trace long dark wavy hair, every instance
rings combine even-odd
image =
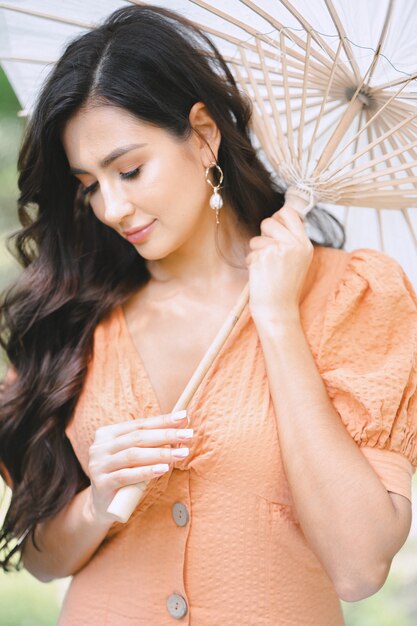
[[[22,226],[10,242],[23,269],[16,284],[5,292],[0,308],[0,342],[17,377],[1,384],[0,423],[0,466],[13,485],[11,501],[0,534],[0,564],[5,571],[22,567],[21,552],[28,535],[34,540],[35,525],[54,516],[89,483],[65,433],[82,387],[92,350],[94,327],[113,309],[150,278],[144,260],[132,245],[98,220],[83,202],[79,183],[69,172],[69,165],[60,139],[65,123],[86,103],[118,106],[182,139],[190,136],[189,112],[194,102],[203,101],[222,134],[217,160],[224,173],[223,196],[253,235],[260,234],[260,222],[282,206],[285,197],[252,146],[248,128],[253,104],[238,87],[229,69],[214,44],[195,25],[175,12],[151,5],[122,8],[111,14],[101,25],[73,40],[55,65],[41,91],[23,137],[18,160],[18,214]],[[322,236],[322,241],[311,240],[315,244],[341,248],[344,244],[344,228],[330,213],[316,207],[307,217]]]

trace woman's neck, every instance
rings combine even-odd
[[[221,214],[218,232],[218,248],[216,245],[215,234],[214,230],[195,237],[173,253],[162,259],[147,261],[147,266],[153,283],[171,287],[174,291],[179,288],[203,294],[209,291],[215,291],[220,283],[224,285],[230,282],[244,282],[248,275],[245,258],[250,251],[248,243],[251,235],[243,231],[231,219],[227,219],[225,214]]]

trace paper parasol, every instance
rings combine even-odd
[[[417,4],[408,0],[261,0],[256,2],[237,0],[201,2],[196,0],[155,0],[155,4],[176,10],[203,26],[227,59],[234,74],[255,102],[254,135],[271,169],[289,185],[307,186],[308,192],[344,222],[347,234],[346,249],[372,246],[396,257],[417,287],[417,222],[415,174],[417,124],[415,119],[417,58],[414,35],[417,30]],[[94,26],[116,8],[135,3],[124,0],[106,0],[84,3],[80,0],[57,3],[47,0],[14,0],[0,3],[0,60],[25,111],[29,113],[41,84],[71,38]],[[316,167],[333,132],[344,116],[345,126],[351,115],[354,119],[327,165],[325,155]],[[373,171],[359,169],[373,161]],[[354,139],[359,127],[364,131]]]

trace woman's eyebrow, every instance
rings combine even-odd
[[[130,144],[126,146],[119,147],[114,150],[101,161],[99,165],[103,169],[104,169],[120,156],[129,152],[137,148],[143,147],[149,144],[145,143],[142,143],[140,144]],[[70,174],[89,174],[86,171],[75,167],[70,167]]]

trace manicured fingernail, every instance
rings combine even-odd
[[[183,458],[189,455],[189,448],[180,448],[178,449],[173,449],[172,454],[173,457],[178,458]]]
[[[172,413],[173,422],[174,421],[179,421],[183,419],[187,416],[187,410],[185,409]]]
[[[169,465],[167,464],[158,464],[152,467],[152,471],[155,473],[163,473],[169,470]]]
[[[193,429],[179,429],[176,434],[178,439],[188,439],[193,437],[194,431]]]

